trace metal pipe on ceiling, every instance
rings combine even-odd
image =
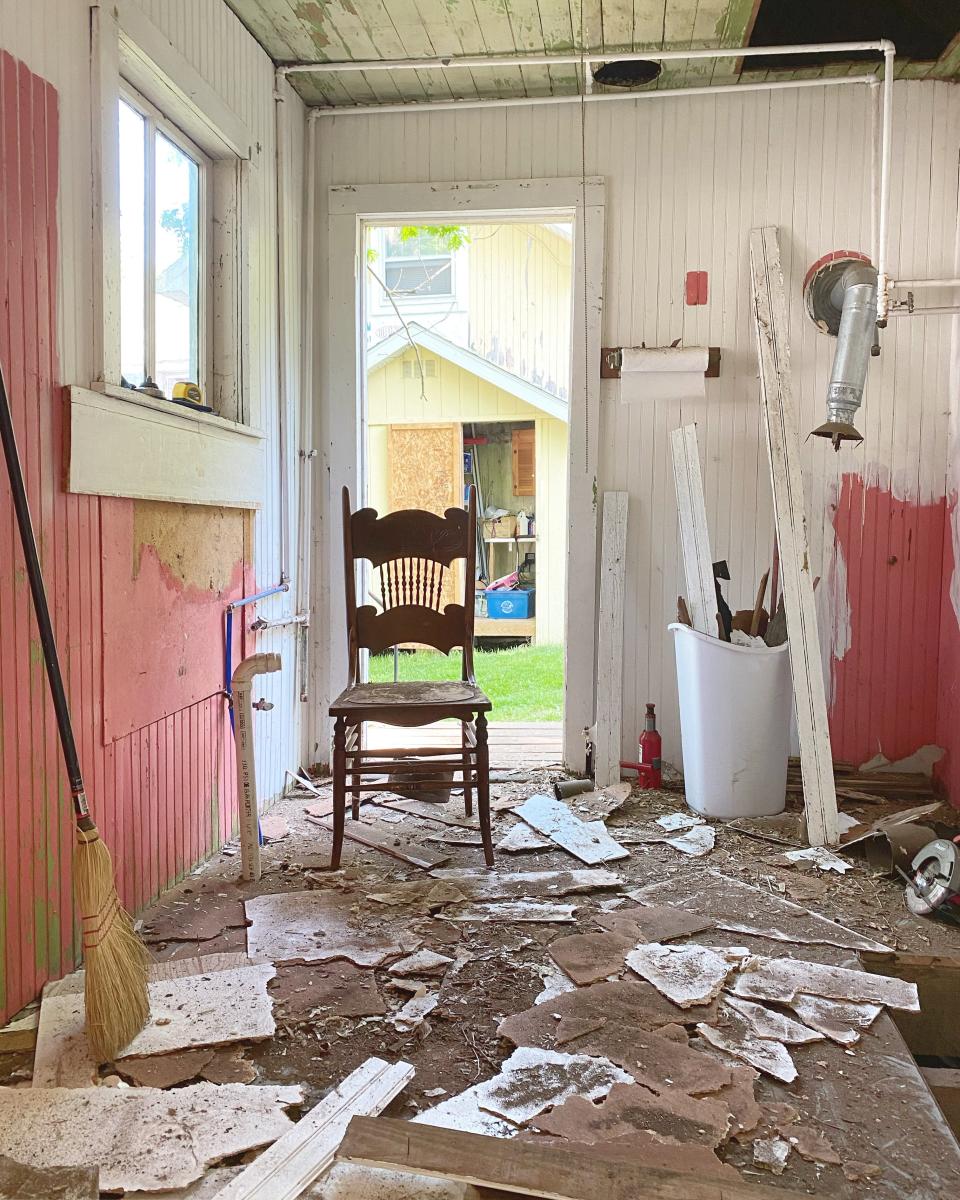
[[[741,95],[754,92],[850,85],[876,85],[878,81],[876,74],[796,80],[781,80],[742,84],[664,89],[640,92],[597,93],[482,99],[476,99],[423,102],[413,101],[382,104],[316,106],[309,109],[308,119],[413,112],[465,111],[478,109],[589,103],[632,102],[709,95]]]
[[[893,53],[893,44],[885,39],[874,41],[859,41],[763,47],[708,48],[597,53],[529,54],[490,56],[480,55],[438,56],[421,58],[331,61],[282,65],[277,68],[279,74],[362,72],[389,70],[433,70],[572,65],[608,62],[652,61],[659,62],[698,59],[745,58],[775,55],[798,55],[824,53],[846,53],[871,51],[880,54]]]

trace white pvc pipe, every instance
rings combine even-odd
[[[960,287],[960,278],[953,278],[949,279],[920,279],[890,280],[889,285],[891,289],[955,288]]]
[[[888,311],[890,316],[910,316],[941,315],[960,314],[960,305],[954,306],[944,306],[916,307],[912,309],[902,308],[892,308]]]
[[[284,98],[281,89],[281,78],[275,78],[274,100],[276,242],[277,306],[275,329],[277,345],[278,467],[280,535],[279,540],[280,561],[279,566],[279,580],[286,583],[290,577],[290,504],[288,480],[288,423],[287,404],[289,392],[286,349],[287,331],[286,262],[287,239],[285,213],[286,198],[283,111]]]
[[[889,308],[889,277],[887,271],[889,195],[890,191],[890,166],[892,142],[892,114],[895,47],[888,41],[883,47],[884,67],[882,94],[882,105],[879,222],[877,257],[878,286],[877,297],[877,319],[880,324],[885,322]]]
[[[254,677],[259,674],[276,672],[281,669],[281,657],[273,652],[248,656],[237,665],[231,680],[235,722],[235,743],[239,800],[239,817],[241,852],[241,874],[243,879],[259,880],[261,876],[259,829],[259,811],[257,795],[251,693]]]
[[[639,92],[597,93],[485,99],[456,100],[433,102],[412,101],[386,104],[316,107],[310,108],[309,119],[346,116],[417,112],[462,111],[479,109],[566,104],[631,102],[709,95],[741,95],[754,92],[877,83],[877,76],[865,75],[794,80],[781,80],[731,85],[678,88]]]
[[[533,54],[491,56],[477,55],[399,59],[358,60],[292,64],[276,68],[280,74],[362,72],[389,70],[448,70],[454,68],[465,68],[576,65],[609,62],[653,61],[657,62],[697,59],[711,59],[874,51],[885,55],[893,44],[884,39],[875,41],[824,43],[763,47],[710,48],[599,53]]]

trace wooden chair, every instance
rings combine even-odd
[[[383,783],[362,781],[365,774],[400,776],[404,792],[436,790],[462,777],[466,815],[472,816],[475,789],[486,866],[494,864],[489,801],[489,761],[486,714],[493,706],[474,678],[473,657],[476,543],[476,492],[470,486],[467,509],[449,508],[442,517],[424,510],[403,510],[381,517],[370,507],[351,513],[349,489],[343,488],[343,536],[350,683],[329,708],[334,719],[333,776],[334,835],[331,868],[339,867],[344,833],[347,789],[351,791],[353,819],[358,819],[362,791],[383,791]],[[358,683],[361,649],[376,653],[410,641],[445,652],[462,647],[461,681]],[[451,717],[462,722],[461,752],[444,748],[363,750],[362,724],[370,720],[404,728],[420,726]],[[356,602],[356,562],[365,558],[379,572],[383,611]],[[445,583],[455,560],[464,559],[464,603],[442,603]]]

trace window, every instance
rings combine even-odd
[[[177,382],[193,382],[206,392],[206,317],[203,261],[207,253],[206,200],[210,163],[201,150],[139,95],[125,89],[119,100],[120,315],[120,365],[123,384],[138,387],[150,378],[169,400]]]
[[[384,231],[384,282],[396,301],[417,298],[450,297],[454,294],[453,283],[453,258],[450,249],[445,247],[441,238],[427,232],[421,232],[405,237],[405,229],[389,228]]]

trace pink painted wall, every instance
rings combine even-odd
[[[232,739],[220,685],[222,604],[254,581],[245,564],[244,538],[217,509],[197,521],[197,510],[170,509],[172,533],[160,515],[128,501],[67,494],[62,487],[66,410],[57,353],[58,235],[58,95],[51,85],[8,54],[0,51],[0,349],[92,811],[115,860],[121,900],[135,910],[208,853],[230,832],[235,792]],[[77,954],[70,895],[73,823],[5,472],[0,472],[0,865],[0,1023],[36,995],[44,981],[72,968]],[[204,582],[190,564],[191,544],[176,542],[179,523],[217,545],[218,577]]]
[[[945,499],[929,502],[897,499],[889,489],[874,485],[866,486],[858,474],[844,474],[833,516],[837,550],[845,566],[847,611],[833,615],[835,620],[848,623],[842,656],[832,662],[832,699],[830,717],[834,756],[860,764],[881,752],[893,761],[938,740],[938,686],[944,573]]]
[[[952,802],[960,808],[960,565],[955,552],[960,544],[960,501],[957,490],[953,489],[948,500],[943,553],[943,582],[939,658],[937,742],[947,751],[946,758],[937,766],[937,775],[941,779]]]

